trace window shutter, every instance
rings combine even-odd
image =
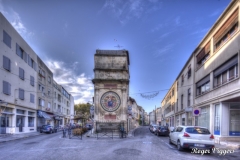
[[[11,71],[10,60],[8,57],[4,56],[3,57],[3,68],[9,71]]]
[[[34,94],[30,94],[30,102],[34,103]]]
[[[24,79],[24,70],[21,68],[19,68],[19,76],[23,81]]]
[[[36,64],[33,60],[33,68],[36,72],[37,68],[36,70]]]
[[[229,69],[235,65],[238,64],[238,56],[237,55],[235,56],[229,60],[221,66],[214,71],[214,77],[216,77],[225,71]]]
[[[30,83],[33,87],[34,85],[34,77],[32,76],[30,76]]]
[[[27,63],[27,57],[28,55],[24,50],[23,54],[23,58],[26,63]]]
[[[20,58],[21,56],[21,51],[20,47],[16,42],[16,53]]]
[[[199,63],[203,58],[206,54],[210,52],[210,42],[209,42],[205,45],[204,49],[203,47],[202,49],[197,56],[197,63]]]
[[[11,95],[11,85],[12,84],[8,83],[8,94]]]
[[[230,29],[237,23],[238,19],[238,10],[237,8],[234,12],[229,18],[217,32],[214,36],[213,39],[214,37],[214,43],[216,44],[229,30]]]
[[[207,76],[201,80],[195,85],[198,87],[199,87],[208,82],[209,80],[210,82],[210,75]]]
[[[28,54],[28,65],[31,66],[31,58]]]
[[[4,81],[3,82],[3,92],[4,94],[8,94],[8,88],[7,88],[8,86],[8,82]]]
[[[23,89],[19,89],[19,99],[24,100],[24,90]]]
[[[11,47],[11,38],[7,33],[7,31],[6,33],[3,29],[3,41],[10,49]]]

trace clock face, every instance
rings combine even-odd
[[[121,103],[120,97],[119,97],[117,93],[110,91],[105,93],[104,93],[101,98],[100,102],[102,107],[103,107],[104,110],[111,112],[116,111],[119,107]]]

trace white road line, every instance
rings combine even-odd
[[[169,143],[164,142],[166,145],[173,149],[175,149],[173,147],[168,144]]]

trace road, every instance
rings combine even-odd
[[[85,137],[81,140],[76,138],[71,139],[63,138],[61,133],[49,134],[45,134],[30,138],[12,141],[4,143],[0,143],[0,160],[57,160],[67,160],[71,159],[76,160],[85,160],[89,159],[94,160],[162,160],[160,159],[167,160],[201,160],[199,159],[206,160],[218,159],[227,160],[233,160],[240,159],[240,152],[237,152],[223,156],[218,154],[192,154],[190,150],[182,151],[178,151],[176,147],[173,145],[168,144],[168,137],[156,136],[149,131],[147,126],[139,128],[135,130],[135,136],[122,139],[116,137],[113,139],[107,138],[103,138],[97,139],[92,137],[90,138]]]

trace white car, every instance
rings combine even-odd
[[[177,149],[180,151],[185,148],[189,148],[190,149],[194,148],[201,149],[209,149],[210,151],[215,147],[214,144],[214,137],[209,131],[207,128],[198,126],[179,126],[174,129],[174,130],[170,132],[169,139],[169,143],[172,144],[172,143],[176,145],[177,145]]]

